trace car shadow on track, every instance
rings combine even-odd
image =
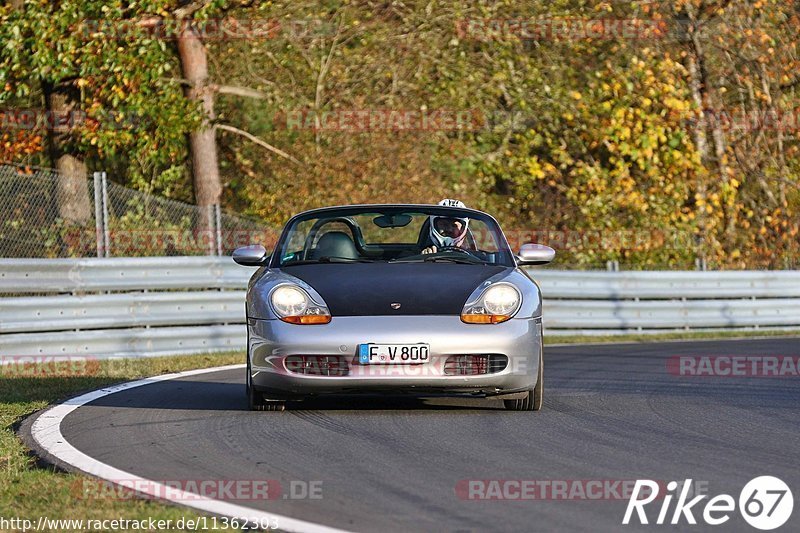
[[[205,381],[178,380],[149,384],[99,398],[87,405],[101,407],[139,409],[210,411],[248,411],[244,385],[240,383]],[[502,401],[479,398],[439,397],[435,398],[391,395],[387,394],[365,394],[356,396],[328,396],[287,402],[287,410],[363,411],[380,411],[417,410],[421,411],[454,410],[466,411],[503,409]]]
[[[469,411],[504,410],[502,401],[479,398],[441,397],[430,398],[426,397],[386,396],[364,395],[362,396],[334,396],[308,399],[301,402],[289,402],[286,408],[290,410],[353,411],[369,411],[384,410],[389,411],[406,410],[437,411],[446,410]]]
[[[669,376],[629,372],[615,376],[584,374],[572,378],[554,377],[546,389],[546,401],[590,394],[599,402],[605,397],[649,397],[660,396],[698,401],[718,401],[742,407],[762,407],[795,409],[800,392],[800,384],[791,379],[741,379],[721,378],[705,379],[697,378],[688,380]],[[244,385],[238,381],[183,380],[159,382],[109,395],[94,401],[89,405],[116,408],[230,412],[248,411]],[[325,396],[287,403],[287,410],[358,411],[399,411],[403,410],[426,411],[487,411],[504,409],[502,401],[495,399],[452,397],[419,397],[389,394],[365,394],[356,396]]]

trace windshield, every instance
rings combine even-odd
[[[355,206],[314,211],[293,218],[285,228],[277,247],[277,252],[273,265],[281,267],[311,263],[404,262],[439,262],[514,266],[515,262],[501,231],[495,220],[485,214],[467,209],[435,206]]]

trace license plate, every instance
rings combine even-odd
[[[381,344],[369,343],[369,344],[359,344],[359,360],[360,364],[421,364],[429,361],[429,344]]]

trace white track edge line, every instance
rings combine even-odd
[[[139,483],[146,490],[136,490],[141,493],[182,506],[214,514],[242,520],[260,521],[264,523],[277,522],[279,531],[310,533],[346,533],[346,531],[315,523],[250,508],[210,498],[203,498],[188,492],[176,490],[105,464],[83,453],[67,442],[61,431],[61,424],[68,415],[83,405],[112,394],[163,381],[207,373],[242,368],[246,365],[239,364],[172,373],[120,384],[96,390],[68,400],[49,408],[38,416],[31,428],[32,438],[48,453],[59,460],[92,476],[122,487],[119,481]]]

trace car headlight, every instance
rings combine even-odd
[[[310,297],[306,291],[295,285],[281,285],[274,289],[270,297],[272,307],[276,315],[283,321],[295,324],[325,324],[331,322],[331,316],[327,307],[317,303]]]
[[[498,283],[485,290],[476,301],[466,305],[462,311],[461,318],[463,322],[479,324],[493,324],[506,321],[513,317],[520,307],[522,298],[520,293],[513,285],[506,283]]]

